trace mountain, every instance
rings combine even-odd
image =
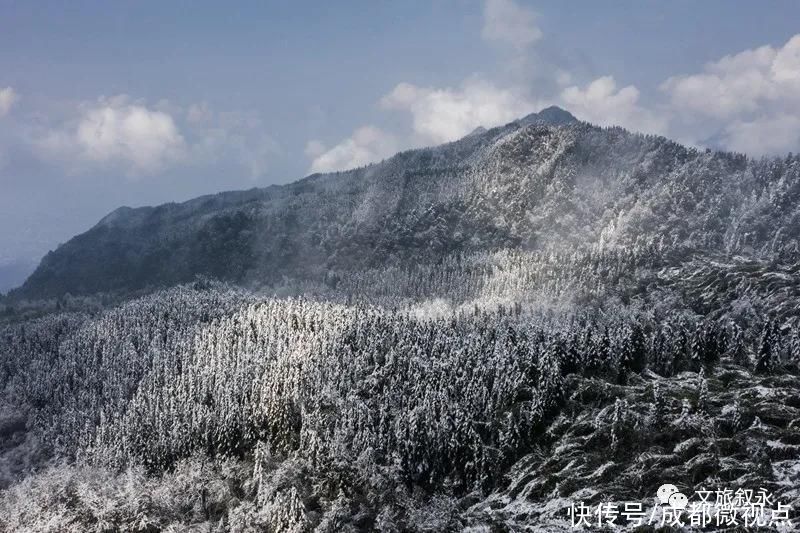
[[[0,305],[0,531],[574,531],[577,510],[638,508],[658,527],[669,513],[653,496],[668,482],[698,503],[694,491],[767,491],[766,505],[784,505],[793,521],[800,506],[800,157],[751,160],[742,155],[689,149],[666,139],[581,123],[555,108],[437,147],[403,152],[381,163],[340,173],[313,175],[290,185],[213,195],[178,204],[115,211],[46,257],[23,287]],[[621,531],[643,531],[635,522],[611,513]]]
[[[203,275],[240,284],[274,285],[286,279],[321,280],[333,273],[348,272],[394,264],[436,262],[454,253],[465,254],[505,249],[561,251],[597,247],[635,247],[659,242],[716,252],[754,254],[796,249],[800,230],[800,157],[754,161],[743,155],[690,149],[661,137],[631,133],[620,128],[602,128],[578,121],[564,109],[552,107],[498,128],[476,131],[461,140],[431,148],[406,151],[380,163],[332,174],[315,174],[291,184],[201,197],[184,203],[114,211],[89,230],[49,253],[12,298],[43,298],[104,292],[127,292],[171,286]]]

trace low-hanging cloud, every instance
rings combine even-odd
[[[619,125],[635,131],[650,133],[665,133],[667,126],[667,121],[658,114],[643,107],[639,104],[640,91],[632,84],[618,89],[615,79],[611,76],[603,76],[592,81],[583,88],[576,86],[571,86],[564,89],[560,96],[562,103],[578,117],[593,123],[606,126],[611,125]]]
[[[348,138],[328,150],[320,141],[313,140],[306,145],[306,153],[314,158],[310,168],[310,172],[328,172],[358,167],[373,163],[392,155],[397,151],[398,145],[395,138],[377,127],[365,126],[358,129]]]
[[[348,138],[328,150],[319,140],[310,140],[306,147],[306,153],[312,160],[310,172],[326,172],[356,167],[379,161],[394,154],[398,149],[449,142],[461,138],[480,126],[491,127],[509,122],[533,110],[536,106],[526,96],[511,89],[501,88],[477,77],[465,81],[460,87],[442,89],[421,87],[408,83],[400,83],[380,100],[380,107],[385,110],[400,111],[410,114],[412,121],[412,133],[400,137],[370,125],[360,127]]]
[[[479,126],[491,127],[506,123],[532,111],[533,104],[525,95],[510,88],[502,88],[482,79],[469,79],[456,89],[449,88],[441,89],[420,87],[407,83],[398,84],[392,91],[381,99],[381,106],[385,109],[406,111],[412,115],[414,134],[421,143],[441,143],[455,140],[469,133]]]
[[[749,121],[737,120],[726,126],[721,135],[721,142],[727,149],[739,152],[757,155],[764,154],[780,154],[790,152],[796,152],[800,147],[800,116],[789,114],[763,116]]]

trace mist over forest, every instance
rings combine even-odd
[[[63,6],[32,1],[0,4],[0,533],[325,533],[790,532],[800,530],[800,32],[800,3],[790,0],[755,3],[619,0],[569,5],[554,0],[439,0],[432,2],[105,2],[79,0]]]
[[[663,138],[590,125],[554,108],[446,145],[401,153],[381,163],[335,174],[315,175],[283,187],[218,194],[179,204],[116,211],[46,256],[26,283],[3,298],[0,375],[3,390],[0,525],[5,530],[401,531],[571,529],[568,509],[577,502],[640,502],[648,509],[665,479],[688,493],[703,487],[765,488],[786,504],[797,504],[800,403],[800,279],[800,157],[764,158],[687,148]]]

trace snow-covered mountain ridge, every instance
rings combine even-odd
[[[643,246],[657,242],[716,252],[754,254],[795,250],[800,232],[800,157],[753,161],[740,154],[717,153],[684,147],[664,138],[631,133],[619,128],[601,128],[580,122],[560,108],[551,108],[501,127],[473,133],[454,143],[400,153],[378,164],[333,174],[316,174],[287,185],[205,196],[183,203],[114,211],[92,228],[48,254],[15,296],[34,298],[158,288],[192,280],[198,274],[242,284],[272,284],[288,278],[320,280],[331,274],[406,262],[434,262],[450,255],[507,249],[553,250]]]

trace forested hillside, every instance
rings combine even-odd
[[[171,524],[205,524],[225,530],[437,530],[483,523],[536,525],[540,519],[564,526],[566,499],[558,508],[543,507],[555,495],[577,498],[589,488],[612,500],[649,498],[663,480],[657,468],[677,465],[663,476],[689,487],[707,483],[758,484],[795,503],[800,409],[797,399],[800,330],[795,320],[704,318],[685,309],[608,313],[592,305],[536,312],[520,305],[457,310],[409,308],[400,310],[299,299],[266,299],[220,286],[202,283],[155,294],[94,317],[61,314],[6,328],[2,334],[4,403],[5,493],[0,499],[0,526],[12,531],[22,528],[159,530]],[[625,468],[631,454],[657,470],[643,479],[631,473],[613,483],[608,476]],[[25,468],[44,466],[46,458],[59,458],[56,464],[16,484]],[[557,475],[566,465],[584,477]],[[589,475],[603,464],[609,473]],[[683,458],[697,463],[676,469]],[[655,459],[674,448],[675,457]],[[612,457],[600,452],[610,445]]]
[[[657,488],[668,481],[689,494],[702,488],[765,489],[800,515],[800,157],[752,160],[740,155],[694,150],[661,138],[583,124],[557,108],[435,148],[405,152],[376,165],[331,175],[314,175],[291,185],[204,197],[186,203],[117,211],[49,255],[21,289],[8,295],[0,313],[0,531],[296,531],[571,531],[568,510],[577,503],[638,502],[652,511]]]
[[[154,289],[191,281],[199,274],[252,287],[281,284],[287,278],[320,282],[328,275],[403,264],[439,261],[454,253],[467,254],[508,249],[570,251],[606,247],[638,247],[658,243],[711,252],[762,257],[796,252],[800,235],[800,156],[752,161],[742,155],[689,149],[664,138],[630,133],[620,128],[600,128],[577,121],[561,109],[554,109],[441,146],[404,152],[378,164],[336,174],[314,175],[290,185],[203,197],[184,203],[114,211],[91,229],[48,254],[22,288],[10,294],[14,300]]]

